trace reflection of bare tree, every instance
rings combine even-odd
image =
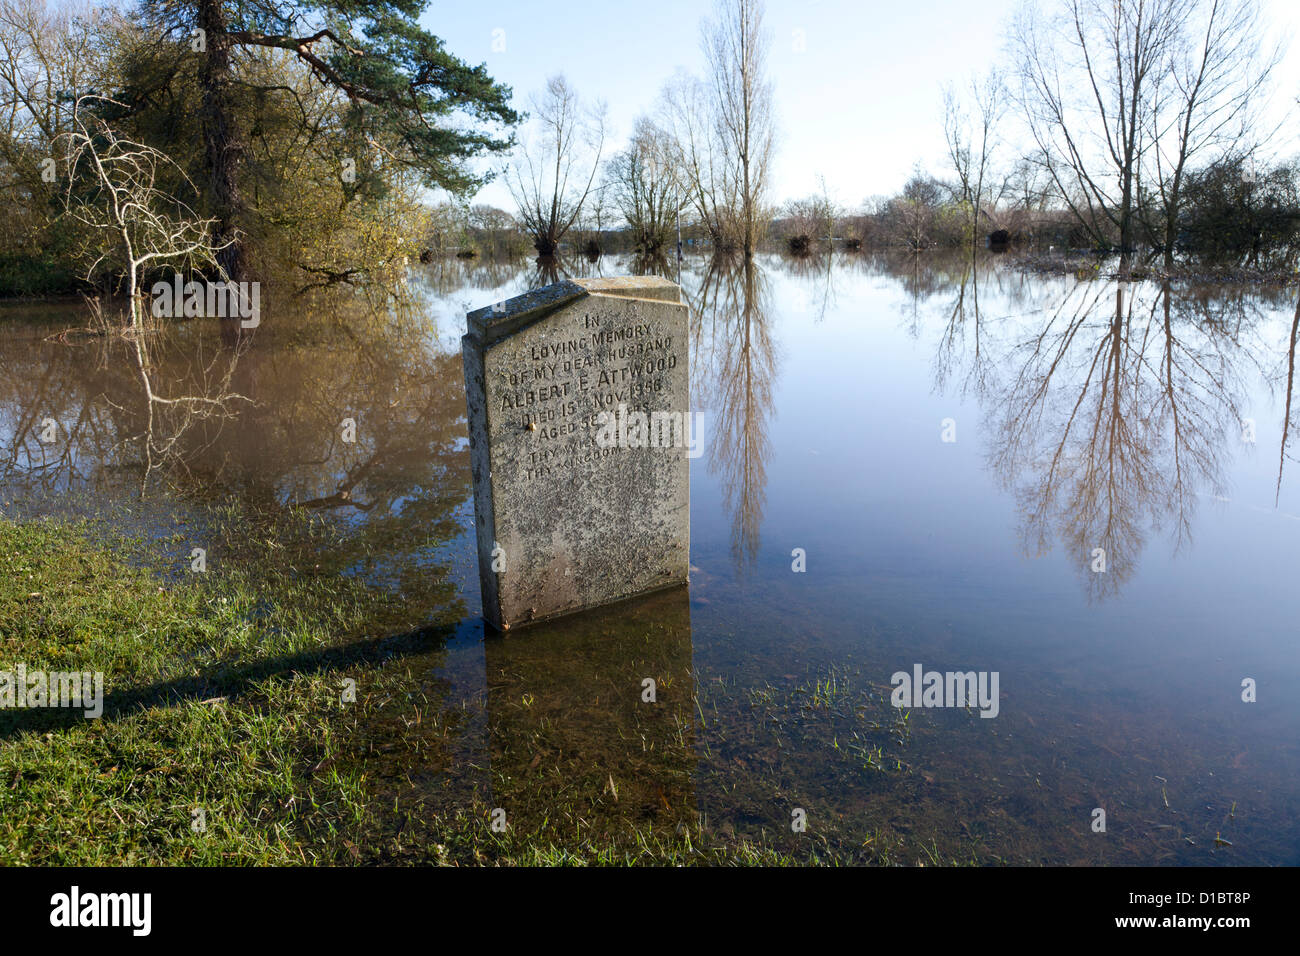
[[[249,399],[231,406],[231,416],[188,415],[177,405],[154,415],[155,444],[166,438],[166,470],[174,497],[202,502],[220,500],[240,509],[244,519],[266,529],[262,538],[247,534],[227,546],[227,553],[245,540],[289,542],[308,514],[335,527],[324,550],[312,554],[309,567],[397,574],[411,608],[445,601],[446,578],[434,571],[431,550],[461,530],[458,515],[469,489],[460,358],[432,348],[422,317],[412,302],[371,313],[357,291],[342,288],[302,301],[298,321],[267,324],[237,356],[222,348],[215,323],[201,320],[168,327],[150,338],[148,370],[157,393],[165,396],[201,394],[205,388],[235,392]],[[0,342],[0,478],[15,497],[25,488],[54,489],[76,483],[124,487],[150,467],[144,444],[150,419],[136,370],[125,354],[106,362],[97,360],[101,346],[116,354],[129,348],[122,340],[76,344],[11,321],[14,332]],[[60,423],[57,443],[40,443],[41,422],[48,417]],[[355,422],[355,435],[343,429],[346,418]],[[300,543],[314,549],[321,543],[311,538]]]
[[[1052,299],[1054,281],[1021,268],[1009,267],[1000,257],[978,249],[964,251],[935,249],[921,255],[909,250],[889,248],[839,256],[836,268],[870,277],[887,275],[896,280],[911,301],[904,305],[910,332],[919,333],[921,313],[928,302],[938,296],[961,293],[961,285],[978,279],[986,299],[992,297],[1001,305],[1017,313],[1043,310],[1045,301]]]
[[[828,248],[820,252],[807,255],[782,257],[781,264],[785,273],[799,280],[809,290],[805,300],[809,309],[815,313],[816,321],[823,321],[829,309],[834,306],[836,297],[834,281],[835,267],[835,258],[832,250]]]
[[[18,478],[26,485],[50,490],[71,481],[85,481],[96,462],[87,462],[76,452],[83,442],[100,443],[113,434],[114,424],[108,407],[87,401],[83,391],[71,383],[83,370],[85,363],[81,351],[45,337],[45,330],[9,318],[0,356],[0,476],[7,482]]]
[[[1216,327],[1186,321],[1195,312],[1166,286],[1156,289],[1120,282],[1077,284],[1045,321],[1031,330],[1012,351],[1011,376],[1001,395],[992,464],[1004,482],[1017,492],[1027,550],[1044,553],[1055,531],[1082,569],[1096,598],[1114,593],[1134,572],[1148,528],[1172,520],[1178,545],[1188,539],[1198,488],[1218,490],[1225,425],[1239,418],[1235,398],[1240,347]],[[1104,551],[1106,573],[1091,573],[1097,549]]]
[[[671,263],[661,249],[653,253],[634,255],[628,264],[628,269],[632,275],[641,276],[657,276],[676,281],[678,277],[675,263]]]
[[[538,257],[534,262],[534,267],[528,279],[528,289],[542,288],[571,277],[574,273],[571,265],[554,256]],[[581,268],[576,273],[581,274]]]
[[[1298,300],[1288,339],[1286,387],[1283,428],[1279,452],[1279,463],[1277,483],[1275,495],[1275,507],[1279,502],[1285,461],[1287,456],[1287,447],[1290,435],[1296,361],[1297,340],[1300,335],[1300,300]]]
[[[525,261],[523,257],[489,257],[466,259],[455,257],[439,257],[426,264],[421,264],[413,268],[411,275],[438,296],[447,296],[464,289],[495,289],[517,279]]]
[[[980,311],[979,288],[981,268],[972,255],[962,273],[943,331],[933,367],[936,389],[946,389],[955,368],[965,367],[966,371],[959,390],[963,396],[972,388],[976,395],[982,395],[989,389],[993,366]]]
[[[720,475],[725,505],[733,514],[732,552],[738,568],[754,560],[758,552],[766,485],[766,464],[771,452],[767,426],[773,407],[773,388],[776,376],[776,354],[765,309],[767,289],[761,266],[751,259],[714,258],[686,295],[692,307],[692,339],[696,345],[696,366],[693,371],[702,403],[710,410],[710,469]]]
[[[925,322],[928,302],[937,296],[958,290],[967,279],[972,260],[968,254],[921,253],[916,251],[891,248],[849,258],[861,269],[871,274],[885,273],[898,281],[907,297],[900,310],[906,322],[906,331],[913,338],[918,337]]]
[[[105,318],[96,302],[91,309],[98,329],[70,329],[37,345],[21,336],[0,353],[0,366],[16,390],[0,394],[3,452],[0,456],[0,477],[50,489],[92,479],[112,461],[112,470],[137,473],[143,491],[158,469],[185,466],[181,449],[195,431],[234,417],[247,400],[231,387],[240,352],[192,338],[183,328],[156,328],[148,315],[136,319],[141,324],[124,330],[125,317]]]
[[[136,419],[125,441],[136,444],[142,456],[141,492],[146,491],[156,468],[185,467],[186,437],[201,426],[228,421],[236,416],[238,407],[251,401],[231,388],[241,354],[252,341],[237,335],[235,346],[212,348],[203,339],[196,339],[181,351],[175,351],[176,337],[164,338],[165,328],[141,312],[121,343],[111,333],[101,341],[100,368],[111,369],[120,361],[118,344],[124,344],[128,362],[132,364],[140,386],[138,395],[122,395],[119,401],[105,393],[104,400],[125,420]],[[108,330],[115,324],[104,318],[97,302],[93,306],[99,327]],[[165,373],[159,374],[160,351],[173,350]]]

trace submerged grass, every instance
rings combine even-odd
[[[513,684],[493,688],[492,759],[465,749],[462,730],[476,719],[472,707],[449,700],[435,678],[444,636],[436,629],[391,637],[409,611],[394,594],[328,568],[315,572],[278,554],[273,565],[227,561],[218,573],[167,575],[141,557],[152,549],[84,522],[0,519],[0,670],[103,672],[105,704],[101,719],[57,708],[0,710],[0,863],[57,865],[184,864],[292,865],[394,863],[445,865],[818,864],[915,862],[882,833],[847,838],[828,826],[800,841],[774,827],[741,833],[700,820],[690,794],[693,715],[705,705],[666,661],[658,661],[662,694],[681,703],[682,713],[627,711],[628,754],[672,765],[672,781],[637,779],[654,764],[601,765],[600,759],[577,758],[563,722],[583,714],[549,710]],[[789,695],[774,695],[760,723],[776,727],[797,709],[851,714],[856,697],[848,675],[832,671]],[[553,658],[533,643],[490,647],[489,662],[512,672],[551,666]],[[510,794],[520,810],[501,833],[492,827],[494,795]],[[569,699],[579,699],[585,680],[577,676]],[[598,647],[600,633],[575,637]],[[863,761],[846,741],[846,760]]]

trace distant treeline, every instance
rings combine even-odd
[[[1120,248],[1120,234],[1113,220],[1099,211],[1091,222],[1082,222],[1076,212],[1053,202],[1051,191],[1032,180],[1032,168],[1026,164],[979,212],[978,224],[956,184],[917,172],[898,196],[871,199],[856,209],[840,209],[822,196],[789,202],[769,232],[793,253],[812,251],[831,237],[850,247],[904,247],[916,250],[990,243],[1073,250],[1115,251]],[[1300,259],[1300,163],[1284,163],[1259,171],[1246,159],[1232,157],[1188,173],[1175,217],[1175,251],[1198,261],[1235,264],[1266,270],[1291,270]],[[1161,250],[1168,211],[1156,196],[1146,196],[1136,212],[1137,236],[1142,249]]]
[[[519,230],[543,257],[561,247],[593,249],[589,236],[619,229],[638,250],[649,253],[671,248],[677,234],[699,236],[716,251],[749,253],[765,239],[799,256],[838,241],[841,247],[1037,246],[1116,253],[1126,269],[1133,259],[1160,260],[1169,272],[1179,258],[1291,273],[1300,252],[1297,162],[1276,158],[1278,140],[1293,136],[1294,124],[1278,124],[1267,103],[1295,96],[1273,82],[1283,50],[1272,42],[1259,0],[1043,0],[1022,5],[1009,20],[1005,64],[942,94],[944,156],[938,177],[919,167],[900,193],[845,208],[822,193],[780,205],[768,201],[773,129],[761,5],[755,0],[720,0],[717,15],[703,30],[708,69],[702,78],[679,76],[663,90],[654,108],[640,117],[626,149],[605,160],[603,115],[585,107],[561,76],[534,103],[533,145],[517,153],[510,185],[518,206]]]
[[[1000,189],[996,200],[981,206],[977,232],[970,205],[954,184],[917,171],[898,196],[874,198],[855,209],[841,208],[823,195],[790,202],[760,224],[759,238],[794,255],[808,254],[833,246],[842,249],[895,247],[916,250],[1004,244],[1029,249],[1114,251],[1121,241],[1115,225],[1101,213],[1089,227],[1079,221],[1075,211],[1053,204],[1050,190],[1032,180],[1032,167],[1025,163]],[[1282,163],[1260,171],[1243,158],[1233,157],[1188,174],[1177,215],[1176,252],[1198,262],[1246,266],[1258,270],[1291,271],[1300,259],[1300,163]],[[428,216],[429,231],[420,238],[427,255],[511,257],[533,252],[530,237],[510,212],[490,206],[435,205]],[[638,250],[638,234],[623,223],[603,224],[582,220],[568,235],[565,247],[573,254]],[[1139,235],[1145,249],[1161,248],[1166,208],[1149,198],[1138,210]],[[687,213],[680,225],[685,248],[712,248],[708,230]],[[675,233],[667,234],[661,246],[672,247]]]

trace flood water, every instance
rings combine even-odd
[[[215,322],[188,321],[156,341],[152,374],[172,394],[237,393],[220,415],[171,408],[150,424],[141,412],[139,371],[92,335],[78,305],[5,305],[0,316],[0,514],[85,516],[151,543],[160,567],[182,569],[199,542],[213,563],[275,561],[311,574],[353,577],[394,597],[401,613],[376,620],[366,640],[406,635],[381,657],[405,691],[366,739],[440,733],[438,746],[369,759],[377,804],[440,809],[476,798],[507,809],[515,828],[566,845],[603,830],[695,827],[717,841],[743,836],[797,853],[861,854],[905,863],[1300,864],[1300,586],[1300,468],[1287,418],[1294,364],[1296,293],[1028,275],[1000,260],[835,255],[801,261],[768,254],[747,268],[687,257],[679,275],[692,311],[692,403],[704,416],[704,454],[691,464],[691,585],[501,637],[484,634],[479,603],[459,340],[466,312],[557,278],[529,263],[420,265],[396,293],[314,295],[268,307],[253,341],[235,349]],[[996,707],[891,707],[892,674],[922,670],[998,674]],[[570,275],[619,275],[640,268],[629,258],[568,264]],[[309,518],[329,534],[289,535],[284,529]],[[641,701],[643,677],[657,680],[658,702]],[[417,706],[447,715],[412,725]],[[46,420],[58,422],[59,441],[40,440]],[[806,812],[807,831],[791,832],[794,811]]]

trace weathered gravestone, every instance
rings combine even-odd
[[[483,615],[500,631],[686,582],[689,562],[689,458],[699,455],[696,417],[689,412],[688,311],[674,282],[654,277],[567,280],[470,313],[463,345]]]

